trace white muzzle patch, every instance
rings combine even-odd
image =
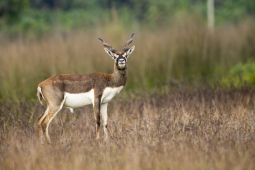
[[[119,60],[118,63],[119,68],[122,69],[126,67],[126,62],[123,58],[122,60]]]

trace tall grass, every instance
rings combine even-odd
[[[36,88],[38,83],[51,76],[58,74],[85,74],[98,71],[109,73],[113,73],[113,60],[104,52],[102,44],[97,38],[102,38],[109,43],[115,48],[121,50],[132,32],[136,32],[132,45],[137,46],[134,52],[128,60],[128,80],[125,91],[134,91],[143,89],[150,90],[158,89],[161,87],[168,87],[172,80],[182,80],[190,82],[197,82],[204,80],[210,83],[214,82],[229,69],[232,65],[255,57],[255,25],[249,21],[245,21],[237,25],[217,27],[214,32],[208,31],[205,25],[199,21],[195,20],[181,20],[176,20],[171,26],[160,29],[151,30],[144,28],[134,27],[134,30],[127,29],[122,25],[116,23],[96,29],[93,31],[75,31],[67,33],[56,32],[39,40],[29,40],[25,38],[10,39],[2,37],[0,48],[0,66],[1,70],[0,75],[0,98],[3,99],[11,98],[19,101],[23,98],[35,99]]]
[[[153,94],[143,96],[139,99],[130,97],[126,99],[120,97],[109,104],[108,115],[109,143],[104,142],[102,132],[98,142],[95,138],[95,122],[92,107],[87,107],[75,110],[73,115],[66,109],[62,110],[51,123],[49,130],[53,143],[52,145],[41,145],[38,139],[35,121],[45,110],[45,106],[34,105],[31,111],[32,102],[22,102],[18,105],[2,105],[0,112],[8,114],[0,119],[0,169],[59,169],[63,170],[70,169],[132,169],[136,170],[143,169],[161,169],[180,170],[215,169],[219,170],[234,169],[254,170],[255,166],[255,139],[254,91],[245,89],[241,90],[224,90],[226,91],[208,89],[204,90],[200,87],[191,90],[181,86],[164,95]],[[22,110],[23,115],[19,117],[14,115],[16,109]]]

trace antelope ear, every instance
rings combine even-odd
[[[130,54],[134,51],[135,47],[136,46],[132,46],[126,53],[127,54],[126,58],[128,58]]]
[[[108,55],[112,57],[112,59],[114,59],[115,61],[116,57],[114,56],[114,52],[113,54],[109,49],[105,48],[104,49]]]

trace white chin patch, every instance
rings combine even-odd
[[[125,68],[126,64],[118,64],[119,68],[121,69]]]

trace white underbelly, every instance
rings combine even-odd
[[[101,99],[101,103],[107,103],[112,100],[112,98],[122,90],[123,86],[118,87],[113,88],[107,87],[105,90],[104,88],[103,94]]]
[[[65,107],[72,108],[78,108],[83,107],[87,105],[93,104],[94,102],[94,89],[93,89],[88,92],[84,93],[65,93],[65,101],[63,106]],[[101,99],[101,103],[107,103],[112,100],[112,98],[122,90],[123,86],[121,86],[116,88],[112,88],[106,87],[108,88],[104,89],[103,94]]]
[[[74,108],[78,108],[83,107],[87,105],[93,104],[94,102],[94,91],[93,89],[88,92],[84,93],[79,93],[75,94],[71,93],[65,93],[65,100],[64,107]]]

